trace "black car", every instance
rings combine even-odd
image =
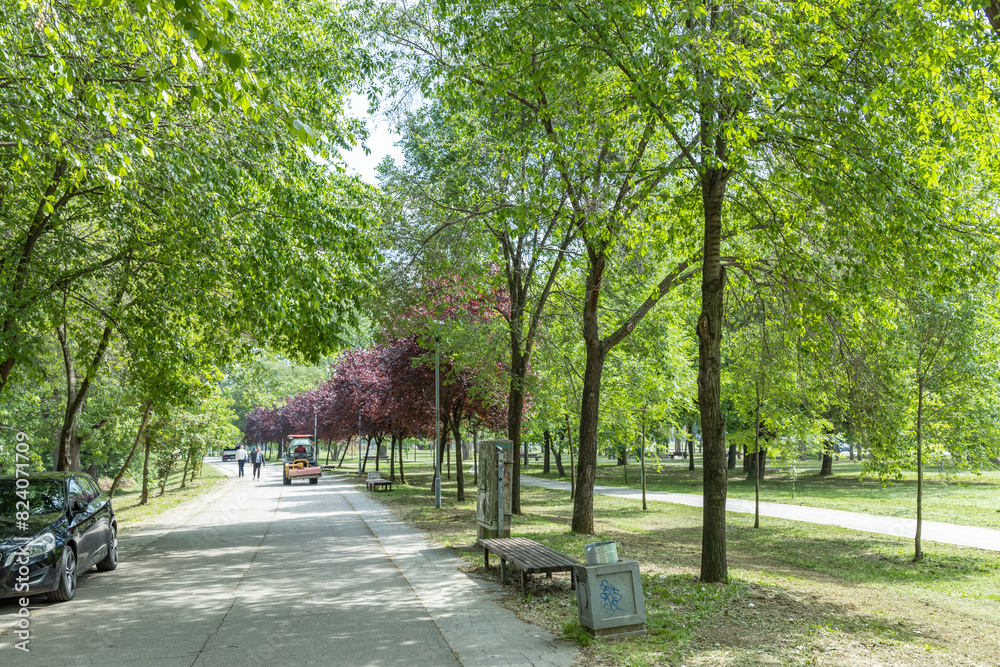
[[[117,523],[110,499],[89,475],[82,473],[32,473],[29,478],[0,477],[0,597],[31,597],[45,592],[51,601],[69,601],[75,594],[78,574],[94,566],[101,571],[115,570],[118,560]]]

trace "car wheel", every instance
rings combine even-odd
[[[57,589],[47,594],[50,601],[62,602],[72,600],[75,594],[77,581],[77,561],[76,556],[72,548],[67,544],[63,549],[63,555],[61,561],[58,585]]]
[[[318,484],[318,478],[311,478],[309,481],[310,484]]]
[[[117,531],[115,526],[111,526],[107,553],[105,557],[96,564],[97,570],[103,572],[115,570],[118,564],[118,550]]]
[[[291,485],[291,480],[288,476],[284,476],[283,479],[284,486],[285,485]]]

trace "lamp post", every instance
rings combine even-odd
[[[440,449],[440,351],[440,341],[439,336],[435,336],[436,348],[435,389],[435,439],[434,448],[435,470],[434,484],[435,502],[435,508],[441,508],[441,483],[440,470],[441,466]]]

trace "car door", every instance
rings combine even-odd
[[[101,490],[91,477],[81,475],[80,480],[86,491],[89,499],[88,504],[88,514],[93,514],[94,522],[91,532],[94,542],[91,557],[95,563],[104,557],[107,552],[107,546],[110,538],[111,514],[108,498],[102,494]]]
[[[70,523],[70,528],[77,544],[77,552],[78,572],[84,572],[92,563],[92,556],[97,545],[97,541],[94,528],[97,522],[96,516],[90,507],[91,493],[85,485],[85,480],[77,476],[71,476],[68,482],[69,505],[72,516]],[[74,507],[78,501],[83,503],[84,507],[81,511],[75,511]]]

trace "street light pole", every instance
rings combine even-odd
[[[435,508],[441,508],[441,484],[440,469],[441,465],[440,454],[440,346],[439,336],[436,339],[435,398],[435,440],[434,447],[435,473],[434,482],[435,504]]]

